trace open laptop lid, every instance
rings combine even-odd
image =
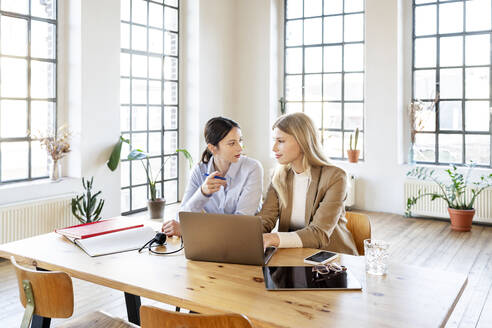
[[[179,216],[186,258],[192,260],[208,261],[241,264],[260,265],[264,265],[264,255],[261,218],[253,216],[204,213],[180,212]]]

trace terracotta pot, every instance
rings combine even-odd
[[[166,202],[164,198],[159,198],[154,201],[150,200],[148,200],[148,205],[149,215],[151,219],[159,219],[164,217],[164,211]]]
[[[359,158],[360,150],[347,150],[348,160],[349,162],[353,163],[357,163]]]
[[[463,210],[448,208],[448,212],[450,216],[451,224],[451,229],[455,231],[470,231],[471,229],[472,221],[475,213],[475,209],[467,210]]]

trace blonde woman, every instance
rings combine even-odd
[[[329,163],[321,150],[314,124],[308,116],[302,113],[295,113],[279,117],[273,126],[274,143],[273,150],[279,165],[276,169],[261,210],[257,215],[262,217],[264,231],[263,238],[265,247],[272,246],[283,248],[311,248],[324,249],[341,253],[358,255],[354,240],[346,225],[344,202],[346,195],[346,173],[341,169]],[[279,219],[278,233],[270,233],[276,224]]]

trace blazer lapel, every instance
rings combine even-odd
[[[292,170],[289,170],[287,174],[287,178],[286,179],[288,194],[286,207],[285,209],[281,211],[281,216],[279,224],[279,229],[277,230],[281,232],[285,232],[289,231],[293,204],[292,205],[293,194],[292,190],[293,186],[293,174]]]
[[[316,201],[316,199],[321,171],[321,167],[311,167],[311,178],[306,197],[305,214],[305,226],[309,225],[313,208]]]

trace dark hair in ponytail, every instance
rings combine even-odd
[[[209,120],[206,124],[204,130],[204,137],[207,144],[211,144],[217,146],[220,141],[234,128],[240,128],[238,124],[234,121],[230,119],[222,117],[214,117]],[[207,164],[212,156],[212,154],[207,147],[203,153],[201,160],[203,163]]]

